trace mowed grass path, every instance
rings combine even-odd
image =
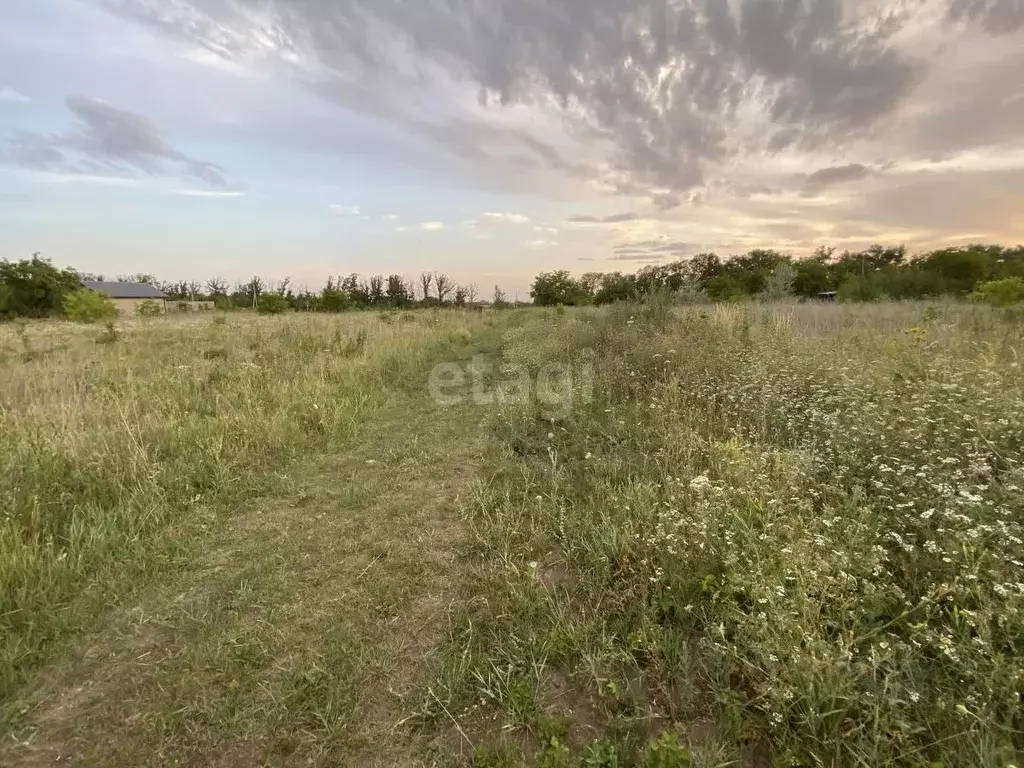
[[[493,320],[470,319],[471,330],[447,317],[420,340],[413,373],[386,358],[367,363],[365,415],[331,450],[302,456],[273,474],[268,492],[193,521],[202,533],[97,618],[93,629],[66,639],[7,705],[4,724],[11,731],[0,746],[1,764],[162,765],[415,765],[428,746],[415,743],[403,721],[436,671],[435,655],[443,640],[458,575],[455,552],[463,536],[458,507],[470,490],[482,445],[481,412],[471,406],[442,409],[431,400],[427,384],[431,361],[464,361],[495,346],[501,330]]]

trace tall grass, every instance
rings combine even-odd
[[[763,764],[818,765],[1010,765],[1024,749],[1024,546],[1024,385],[1020,319],[983,308],[941,303],[875,307],[737,306],[671,311],[662,306],[535,317],[508,339],[506,358],[530,365],[575,358],[585,346],[599,350],[594,400],[559,422],[544,421],[534,405],[509,403],[492,419],[499,446],[469,517],[476,534],[478,592],[455,624],[448,666],[424,712],[437,723],[455,719],[480,764],[611,765]]]
[[[0,327],[0,602],[0,701],[16,690],[62,638],[83,629],[106,608],[117,604],[158,570],[180,560],[221,514],[245,504],[246,498],[272,492],[292,462],[313,452],[340,450],[379,409],[387,407],[389,391],[402,386],[422,386],[430,357],[451,344],[450,330],[487,321],[453,312],[422,312],[405,324],[388,324],[368,315],[332,317],[157,319],[123,323],[113,343],[104,343],[97,329],[55,322]]]

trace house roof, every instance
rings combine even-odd
[[[168,295],[149,284],[125,282],[107,282],[83,281],[83,287],[104,294],[111,298],[118,299],[167,299]]]

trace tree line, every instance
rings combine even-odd
[[[537,275],[530,296],[540,306],[604,304],[635,300],[663,290],[696,300],[739,301],[747,299],[824,298],[859,301],[884,299],[917,299],[945,295],[987,295],[997,304],[1024,300],[1024,246],[977,245],[945,248],[909,257],[906,248],[875,245],[863,251],[838,251],[823,247],[807,258],[797,258],[777,250],[759,249],[724,259],[713,253],[701,253],[690,259],[645,267],[634,273],[588,272],[577,278],[564,269]],[[320,290],[296,289],[288,278],[275,284],[257,277],[232,285],[224,280],[162,282],[149,273],[117,277],[118,281],[148,283],[162,289],[173,302],[212,302],[219,310],[252,309],[270,314],[287,311],[338,312],[351,310],[451,306],[511,306],[507,298],[497,285],[488,301],[482,301],[476,285],[460,285],[443,272],[423,272],[415,282],[396,274],[387,275],[331,277]],[[102,280],[104,276],[84,274],[68,268],[60,269],[35,253],[30,259],[0,261],[0,318],[57,316],[66,312],[66,297],[80,290],[83,280]]]
[[[834,248],[820,247],[812,256],[800,259],[776,250],[761,249],[724,259],[713,253],[701,253],[687,260],[645,267],[634,273],[586,273],[577,279],[564,270],[543,273],[535,279],[531,293],[534,304],[547,306],[601,304],[633,300],[662,290],[712,301],[740,301],[748,299],[825,298],[853,301],[916,299],[945,295],[966,296],[983,289],[1024,299],[1024,246],[974,245],[946,248],[909,256],[905,247],[873,246],[865,250],[837,252]]]
[[[357,274],[329,278],[321,290],[296,289],[289,278],[274,284],[256,276],[247,281],[231,284],[217,277],[202,283],[194,281],[162,282],[153,275],[144,273],[117,276],[116,281],[148,284],[160,288],[174,302],[211,302],[219,310],[253,309],[271,314],[292,310],[312,312],[338,312],[363,309],[394,309],[446,306],[463,307],[482,304],[477,286],[458,284],[443,272],[423,272],[416,281],[408,281],[401,275],[376,275],[363,279]],[[56,267],[36,253],[31,258],[18,261],[0,260],[0,319],[58,316],[65,312],[68,297],[80,291],[83,281],[104,281],[104,276]],[[499,308],[511,304],[499,287],[495,286],[488,303]]]
[[[194,281],[162,282],[147,273],[121,277],[117,280],[146,283],[159,287],[173,301],[194,301],[213,302],[218,309],[225,310],[251,308],[269,312],[290,310],[313,312],[338,312],[363,309],[395,309],[436,306],[465,306],[480,303],[479,290],[475,284],[460,285],[443,272],[423,272],[416,281],[409,281],[399,274],[369,276],[365,279],[354,273],[347,276],[329,277],[322,289],[295,288],[289,278],[274,283],[255,276],[248,281],[231,284],[219,278],[213,278],[202,284]],[[508,300],[496,285],[492,301],[501,304]]]

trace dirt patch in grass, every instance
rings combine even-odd
[[[546,716],[557,719],[565,729],[565,737],[576,744],[582,745],[587,744],[598,738],[607,722],[608,718],[603,712],[600,702],[579,682],[559,671],[551,671],[545,678],[542,684],[540,696],[541,708]]]

